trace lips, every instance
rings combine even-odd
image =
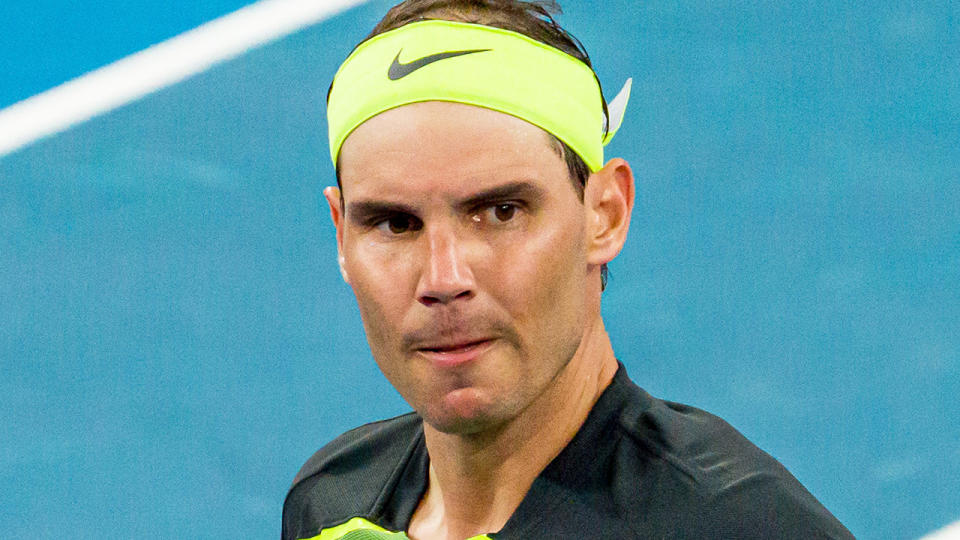
[[[445,368],[459,366],[474,361],[492,346],[494,340],[486,339],[477,339],[475,340],[459,340],[455,342],[440,343],[419,347],[416,352],[428,359],[431,363],[438,367]]]
[[[455,352],[474,347],[489,340],[484,339],[477,339],[479,340],[467,341],[463,341],[456,343],[421,347],[420,350],[432,352],[445,353]]]

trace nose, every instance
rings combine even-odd
[[[427,230],[425,236],[426,252],[417,292],[418,301],[426,306],[446,305],[458,300],[467,300],[475,295],[475,280],[466,256],[468,248],[457,236],[454,231],[439,227],[432,227]]]

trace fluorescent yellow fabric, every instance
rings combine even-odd
[[[338,526],[322,530],[319,535],[305,540],[336,540],[340,538],[344,535],[352,531],[363,529],[374,530],[384,532],[390,532],[385,529],[365,519],[357,517],[350,520]],[[404,535],[397,538],[407,538]]]
[[[359,45],[339,69],[330,92],[327,111],[331,154],[335,167],[341,146],[350,133],[363,122],[384,111],[407,104],[426,101],[450,101],[483,107],[513,115],[540,127],[563,141],[582,157],[592,172],[603,166],[603,146],[611,137],[604,137],[603,97],[593,71],[582,62],[563,52],[518,33],[476,24],[432,20],[413,23],[377,36]]]
[[[363,518],[356,517],[338,526],[322,530],[320,534],[305,540],[337,540],[348,533],[358,530],[371,530],[390,533],[391,537],[395,537],[399,540],[403,540],[408,538],[403,532],[393,533]],[[486,535],[479,535],[466,540],[492,540]]]

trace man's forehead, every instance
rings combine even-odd
[[[345,192],[353,186],[363,191],[374,189],[389,189],[400,192],[421,191],[429,186],[433,189],[466,190],[488,187],[492,184],[526,179],[530,180],[557,175],[566,176],[566,168],[555,138],[540,128],[518,118],[499,112],[464,104],[443,102],[426,102],[402,106],[377,115],[358,127],[345,141],[338,163],[338,174]]]
[[[499,193],[503,198],[510,193],[519,197],[545,193],[555,181],[559,186],[563,179],[546,176],[543,171],[529,166],[490,166],[454,171],[447,169],[442,172],[429,170],[414,174],[404,174],[388,167],[378,168],[376,163],[373,167],[357,170],[357,174],[344,174],[341,183],[341,188],[344,198],[349,200],[376,199],[403,201],[410,204],[433,202],[458,205],[461,201],[477,197],[484,193],[492,196]]]

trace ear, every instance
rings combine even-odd
[[[586,232],[587,236],[587,263],[594,265],[600,265],[608,263],[618,255],[624,245],[629,227],[634,200],[634,180],[632,170],[624,159],[616,158],[611,160],[601,169],[591,175],[585,187],[584,202],[587,212]]]
[[[331,218],[336,229],[336,234],[338,257],[338,263],[341,274],[345,282],[349,284],[349,279],[345,267],[345,259],[343,253],[343,242],[344,210],[341,200],[341,193],[339,188],[330,186],[324,189],[323,193],[327,201],[330,211]]]

